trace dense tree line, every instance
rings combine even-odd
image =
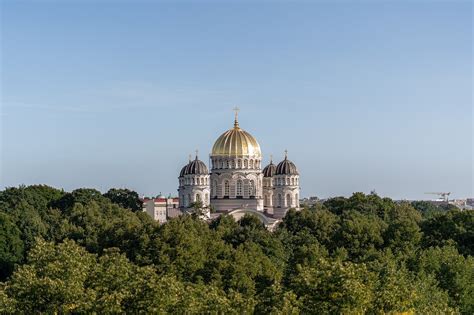
[[[69,193],[44,185],[4,189],[0,194],[0,309],[0,313],[175,313],[198,314],[204,313],[345,314],[419,313],[424,314],[474,314],[474,212],[436,207],[428,203],[400,203],[372,194],[355,193],[349,198],[338,197],[299,212],[291,210],[275,232],[268,232],[256,217],[246,216],[238,222],[225,215],[209,224],[192,215],[185,215],[160,226],[142,212],[137,193],[123,189],[113,189],[105,194],[93,189],[78,189]]]

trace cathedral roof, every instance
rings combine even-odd
[[[181,177],[185,175],[186,169],[188,167],[189,163],[187,164],[181,169],[179,177]]]
[[[208,175],[209,173],[208,169],[204,162],[198,159],[198,157],[196,154],[196,158],[193,160],[190,159],[189,163],[182,168],[180,172],[180,176],[178,177],[182,177],[185,175]]]
[[[277,165],[275,175],[299,175],[298,171],[294,163],[287,159],[287,154],[285,154],[285,159]]]
[[[263,170],[263,176],[266,177],[272,177],[276,172],[276,165],[273,164],[273,161],[270,161],[270,165],[269,163]]]
[[[234,124],[234,128],[231,129],[222,134],[216,141],[213,146],[211,156],[219,156],[256,157],[261,158],[261,151],[260,146],[257,141],[252,135],[240,128],[236,115]]]

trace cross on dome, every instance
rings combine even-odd
[[[233,108],[234,113],[235,111],[235,116],[234,127],[238,127],[239,126],[238,121],[238,113],[240,110],[240,108],[236,106],[236,107]]]

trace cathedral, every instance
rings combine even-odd
[[[182,167],[179,177],[179,208],[184,212],[196,202],[200,202],[215,214],[229,214],[238,219],[247,213],[256,214],[266,226],[270,226],[285,216],[286,212],[291,208],[299,210],[299,173],[294,163],[288,159],[286,150],[284,160],[275,165],[271,158],[269,164],[262,169],[262,153],[259,143],[251,134],[240,128],[236,109],[234,126],[217,138],[212,148],[209,160],[210,172],[205,163],[197,157],[190,159],[188,164]]]

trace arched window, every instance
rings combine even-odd
[[[254,167],[254,160],[250,160],[250,168],[253,169]]]
[[[237,162],[237,167],[240,169],[242,167],[241,163],[242,165],[242,161],[239,159]]]
[[[282,207],[282,198],[281,194],[278,194],[278,196],[277,203],[278,207]]]
[[[268,201],[268,195],[265,195],[264,198],[264,204],[265,206],[269,206]]]
[[[245,159],[244,162],[244,168],[248,168],[248,160]]]
[[[299,207],[299,195],[297,194],[295,194],[295,199],[296,207]]]
[[[291,195],[289,194],[287,194],[286,199],[287,207],[291,207]]]
[[[230,188],[230,186],[228,181],[226,180],[224,183],[224,196],[227,196],[228,197],[230,193],[229,194]]]
[[[196,202],[200,202],[201,200],[201,195],[200,194],[196,194],[195,196],[195,200]]]
[[[230,161],[226,160],[226,168],[229,169],[229,162]]]
[[[242,180],[238,179],[240,180],[237,180],[236,196],[242,196]]]
[[[253,196],[254,194],[255,188],[254,190],[255,184],[253,180],[250,180],[249,183],[249,196]]]

